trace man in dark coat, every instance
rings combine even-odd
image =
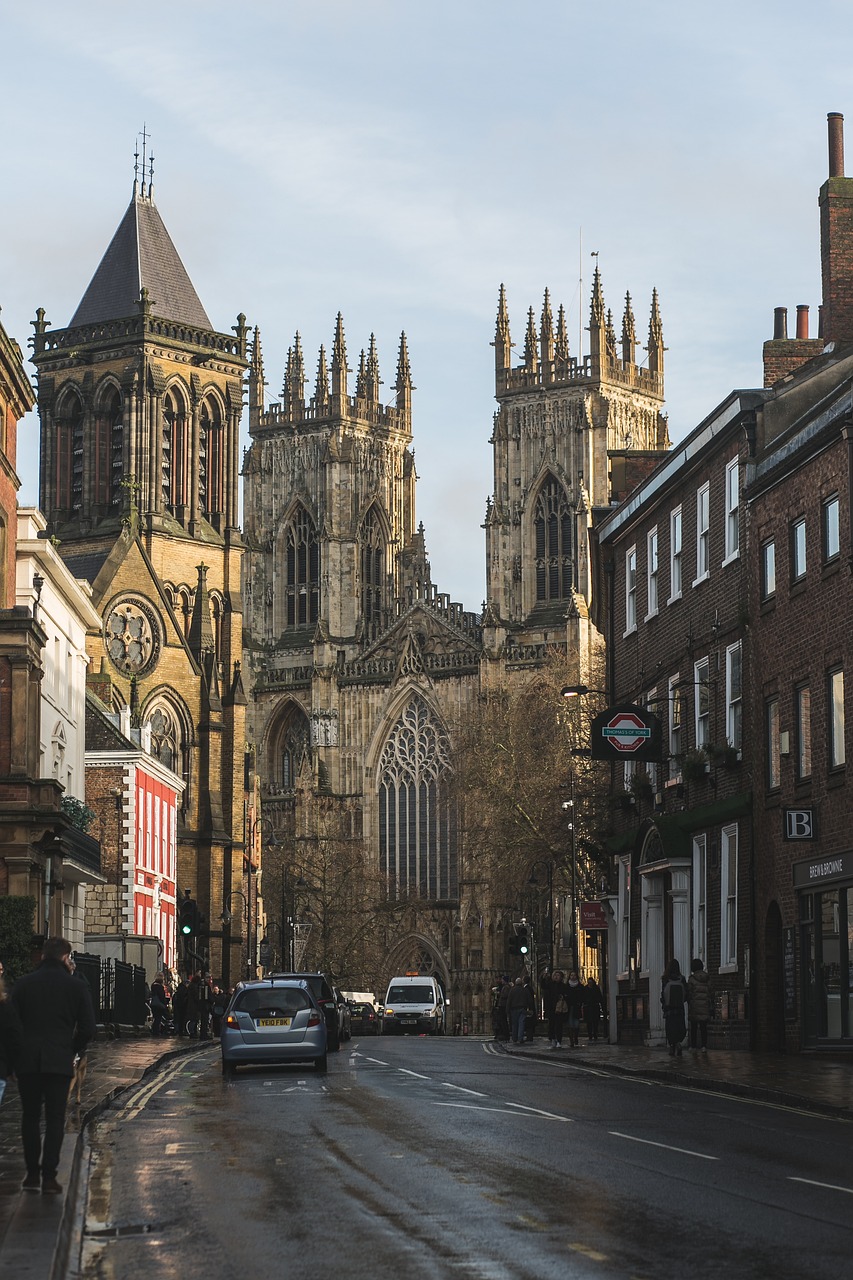
[[[11,1000],[20,1018],[23,1031],[23,1045],[17,1064],[17,1077],[22,1109],[21,1131],[27,1174],[22,1186],[24,1190],[60,1195],[62,1189],[56,1178],[64,1130],[66,1105],[75,1054],[83,1055],[97,1028],[88,985],[74,978],[69,967],[71,944],[63,938],[50,938],[45,942],[40,967],[17,982],[12,992]],[[44,1112],[44,1142],[41,1133],[42,1108]]]

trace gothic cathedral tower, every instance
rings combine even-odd
[[[185,783],[176,839],[178,896],[189,887],[210,924],[209,963],[214,974],[238,975],[241,940],[236,931],[223,937],[220,921],[234,893],[252,896],[244,801],[245,701],[242,686],[241,538],[238,528],[239,427],[247,345],[244,315],[228,335],[214,330],[168,234],[144,175],[142,182],[135,181],[132,200],[68,327],[52,330],[39,309],[33,341],[41,425],[40,499],[50,533],[73,574],[92,583],[93,601],[102,618],[102,635],[90,639],[92,666],[111,677],[98,683],[115,710],[129,707],[132,722],[151,735],[152,749]],[[135,921],[136,932],[151,933],[172,925],[176,905],[151,866],[152,911],[160,913],[154,929],[150,915]],[[126,797],[125,821],[133,822],[133,797]],[[205,946],[188,967],[199,967]]]

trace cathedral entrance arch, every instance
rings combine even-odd
[[[436,978],[446,995],[449,988],[449,970],[445,959],[432,941],[423,934],[412,933],[395,944],[388,953],[385,963],[382,981],[382,991],[378,994],[383,998],[388,984],[393,977],[411,973]]]

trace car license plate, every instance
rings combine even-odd
[[[271,1027],[282,1026],[286,1027],[290,1026],[292,1020],[289,1016],[285,1018],[263,1018],[259,1019],[257,1025],[261,1027]]]

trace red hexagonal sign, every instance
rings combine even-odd
[[[591,753],[594,758],[617,759],[630,756],[634,759],[648,761],[658,759],[660,755],[661,739],[660,721],[652,712],[633,704],[611,706],[593,719],[591,727]]]

